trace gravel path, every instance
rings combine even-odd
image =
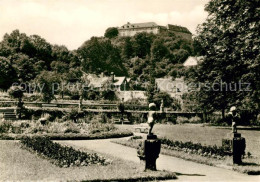
[[[188,161],[174,157],[165,155],[161,155],[157,160],[157,169],[162,170],[167,170],[175,172],[178,176],[178,181],[237,181],[235,182],[244,181],[260,181],[260,176],[250,176],[233,171],[226,169],[200,164],[194,162]],[[74,145],[92,150],[101,153],[109,154],[123,159],[140,163],[140,161],[138,157],[135,149],[117,144],[111,142],[112,139],[107,139],[103,140],[88,140],[68,141],[70,140],[64,141],[59,141],[57,142],[69,145]]]

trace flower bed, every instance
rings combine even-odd
[[[93,164],[105,165],[108,164],[107,160],[103,157],[95,153],[87,153],[76,150],[71,147],[63,146],[57,143],[55,143],[48,138],[46,137],[24,137],[20,142],[27,148],[31,149],[41,155],[48,158],[49,159],[51,159],[52,163],[60,167],[81,166],[87,166]]]
[[[53,140],[87,140],[98,139],[117,138],[131,136],[133,135],[133,133],[127,130],[117,130],[113,131],[107,132],[102,132],[93,134],[69,133],[54,133],[36,134],[0,134],[0,139],[5,140],[19,140],[28,137],[33,137],[31,136],[40,137],[47,137]]]
[[[201,155],[206,156],[217,158],[223,157],[227,155],[229,155],[229,153],[227,153],[224,147],[217,147],[216,145],[212,146],[205,146],[199,143],[185,142],[179,141],[175,141],[164,138],[162,138],[161,141],[163,147],[166,148],[174,150],[181,150],[189,153],[193,153]]]

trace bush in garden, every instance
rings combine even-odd
[[[131,140],[142,139],[144,137],[140,136],[134,135],[136,136],[133,136],[129,139]]]
[[[96,120],[94,120],[90,122],[88,128],[89,132],[92,134],[100,132],[107,132],[111,131],[116,130],[116,127],[111,123],[102,123]]]
[[[54,122],[49,123],[48,132],[49,133],[64,133],[67,127],[66,127],[64,123],[63,123],[58,120],[57,120]]]
[[[33,150],[47,158],[51,159],[51,162],[60,167],[81,166],[87,166],[93,164],[97,164],[104,165],[108,164],[108,159],[107,161],[104,157],[100,156],[96,153],[88,153],[79,151],[67,146],[63,146],[57,143],[52,142],[49,138],[45,137],[24,137],[26,138],[22,138],[20,142],[26,147]]]
[[[66,122],[66,127],[67,125],[66,131],[65,129],[64,133],[80,133],[80,129],[79,128],[75,123],[71,122]]]
[[[12,122],[11,121],[7,121],[3,120],[4,121],[0,121],[0,133],[8,133],[11,128],[12,130]]]
[[[197,116],[193,116],[195,117],[191,117],[189,120],[190,123],[201,123],[201,118]]]
[[[189,121],[189,119],[185,117],[179,116],[178,116],[176,120],[177,125],[178,124],[182,124],[190,122]]]
[[[79,118],[84,117],[84,113],[82,112],[80,112],[76,109],[72,109],[71,111],[66,114],[65,119],[66,120],[71,120],[75,123],[78,123],[79,119]]]
[[[43,133],[47,133],[48,131],[48,126],[46,125],[42,125],[40,121],[34,121],[36,122],[31,122],[30,127],[27,128],[24,132],[24,133],[29,134]]]

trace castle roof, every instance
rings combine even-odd
[[[170,30],[178,32],[182,32],[191,34],[191,32],[185,27],[180,26],[176,25],[169,24],[166,26],[161,26],[157,24],[154,22],[135,23],[126,22],[128,23],[126,24],[125,24],[117,29],[121,30],[126,29],[131,29],[146,28],[157,27],[161,27],[161,28]]]
[[[153,27],[157,27],[160,25],[158,25],[154,22],[137,23],[131,23],[127,22],[129,23],[125,24],[118,29],[122,29],[135,28],[146,28]]]
[[[182,32],[191,34],[191,32],[185,27],[180,26],[176,25],[168,24],[167,27],[168,29],[174,31],[178,32]]]

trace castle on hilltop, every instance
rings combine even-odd
[[[158,25],[154,22],[138,23],[129,23],[129,22],[118,28],[119,34],[119,36],[133,36],[137,33],[144,32],[158,34],[162,32],[169,31],[174,33],[175,35],[180,36],[186,39],[191,40],[192,40],[192,33],[185,27],[175,25],[167,24],[166,26],[162,26]]]

